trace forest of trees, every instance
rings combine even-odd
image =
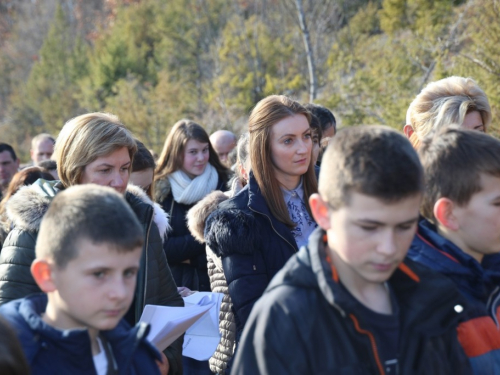
[[[364,124],[383,124],[402,129],[408,104],[428,82],[452,75],[470,76],[476,80],[489,96],[493,111],[493,129],[498,130],[497,118],[500,105],[500,2],[492,0],[140,0],[0,0],[0,139],[14,145],[26,160],[30,137],[42,131],[56,135],[66,121],[76,115],[92,111],[108,111],[118,115],[133,132],[151,148],[159,152],[167,132],[177,120],[187,117],[199,122],[210,132],[217,128],[231,129],[238,133],[244,128],[248,112],[258,100],[272,93],[289,95],[304,102],[313,101],[328,107],[334,112],[341,126]]]

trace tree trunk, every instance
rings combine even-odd
[[[316,97],[317,93],[316,72],[314,58],[311,43],[309,31],[307,27],[306,21],[304,13],[302,4],[302,0],[295,0],[299,21],[299,23],[303,37],[307,59],[308,65],[310,86],[309,95],[309,101],[312,103]]]

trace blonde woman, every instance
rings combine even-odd
[[[136,143],[132,135],[120,122],[116,116],[104,113],[88,113],[74,118],[66,123],[57,138],[54,152],[60,181],[51,181],[39,180],[31,186],[23,188],[11,198],[7,204],[7,213],[14,226],[5,241],[0,257],[0,277],[3,281],[0,285],[0,303],[23,297],[28,294],[40,291],[30,272],[30,266],[35,256],[35,246],[40,223],[53,197],[60,191],[70,186],[88,183],[111,187],[124,196],[144,228],[145,239],[141,266],[138,272],[136,292],[133,303],[124,318],[133,325],[138,321],[146,304],[173,306],[183,306],[183,300],[179,295],[161,246],[168,226],[165,213],[163,222],[154,222],[153,217],[153,207],[146,201],[128,191],[127,187],[131,170],[132,160],[137,150]],[[181,358],[182,337],[165,350],[166,357],[159,366],[163,374],[182,374]]]
[[[428,135],[444,127],[451,125],[458,125],[470,129],[486,132],[492,120],[491,109],[486,95],[473,79],[456,76],[452,76],[429,84],[420,92],[410,105],[407,114],[404,129],[405,134],[416,149],[420,142]]]

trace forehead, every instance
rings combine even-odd
[[[198,142],[200,141],[193,139],[191,139],[187,141],[185,148],[186,150],[191,149],[202,149],[209,145],[207,144],[209,143]]]
[[[0,152],[0,160],[1,162],[10,161],[14,161],[10,152],[8,151],[2,151],[4,152]]]
[[[44,139],[36,143],[35,147],[39,149],[53,149],[54,147],[54,143],[49,139]]]
[[[390,224],[403,222],[411,220],[418,216],[422,195],[419,193],[399,200],[394,202],[388,202],[379,198],[356,192],[350,192],[348,201],[336,211],[343,211],[343,214],[346,218],[354,220],[367,220]]]
[[[126,147],[122,147],[122,148],[116,150],[107,155],[98,157],[98,158],[91,163],[92,164],[98,164],[105,163],[109,164],[120,163],[125,163],[130,162],[130,157],[128,149]]]
[[[466,114],[466,115],[463,122],[462,127],[469,129],[473,129],[478,126],[483,125],[482,117],[478,111],[473,111]]]
[[[115,244],[106,242],[97,244],[86,238],[80,238],[75,245],[77,252],[76,257],[68,262],[67,267],[82,269],[102,267],[112,269],[134,266],[140,259],[142,248],[139,247],[131,251],[119,250]]]
[[[304,115],[299,114],[299,115],[290,116],[283,119],[272,125],[271,130],[272,135],[274,138],[278,138],[286,134],[296,135],[300,135],[307,131],[310,127],[309,123],[307,119]]]

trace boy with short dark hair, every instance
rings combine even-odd
[[[0,315],[7,319],[17,332],[33,374],[156,374],[160,372],[155,360],[160,360],[160,354],[147,340],[147,325],[139,324],[132,328],[122,319],[133,300],[143,243],[142,228],[136,216],[123,197],[111,188],[89,184],[71,187],[55,196],[42,221],[36,245],[36,258],[30,269],[38,286],[47,294],[35,294],[0,306]]]
[[[319,193],[310,197],[311,208],[319,228],[310,236],[308,246],[301,249],[272,280],[266,292],[254,307],[244,331],[233,369],[233,374],[454,374],[469,374],[471,368],[457,340],[456,326],[463,310],[463,298],[448,279],[404,259],[416,229],[423,186],[423,173],[417,154],[405,137],[387,127],[371,126],[342,129],[332,141],[324,156],[319,182]]]
[[[410,258],[449,277],[467,299],[470,307],[458,327],[458,338],[470,360],[476,374],[497,374],[500,370],[500,334],[498,323],[500,319],[500,268],[496,265],[500,248],[500,141],[484,133],[458,128],[447,128],[435,137],[424,140],[419,148],[419,152],[426,176],[426,187],[421,211],[425,219],[419,223],[418,230],[408,254]]]

